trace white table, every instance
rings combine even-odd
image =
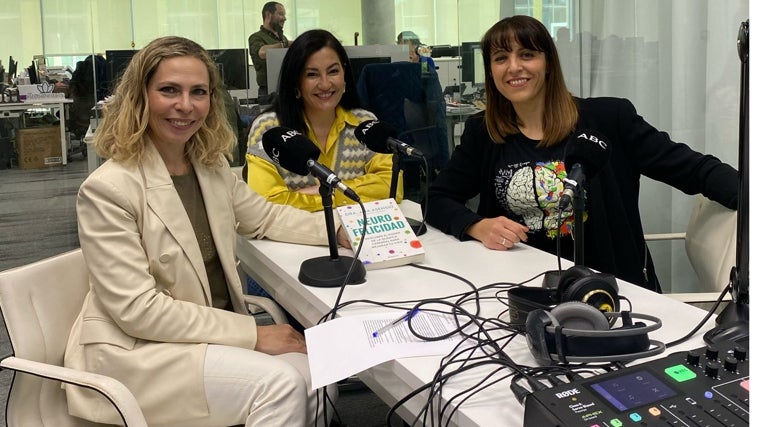
[[[68,150],[66,134],[66,126],[65,122],[66,118],[66,113],[64,109],[64,104],[74,103],[72,99],[64,98],[55,98],[57,99],[43,100],[36,100],[33,102],[0,103],[0,112],[6,111],[10,112],[15,111],[24,111],[37,108],[58,108],[60,112],[59,116],[60,124],[61,148],[62,164],[67,165],[67,152]]]
[[[306,259],[328,255],[328,248],[284,243],[265,240],[250,241],[240,238],[238,242],[238,253],[243,269],[255,279],[287,310],[305,326],[312,326],[332,308],[338,293],[338,288],[316,288],[303,285],[297,279],[301,262]],[[461,242],[429,226],[427,233],[420,237],[426,252],[425,264],[459,274],[478,285],[509,281],[518,283],[546,270],[557,269],[556,257],[524,245],[505,252],[488,250],[478,242]],[[469,290],[466,285],[450,277],[406,266],[368,271],[365,284],[347,286],[341,301],[364,299],[380,301],[418,300],[424,298],[441,297]],[[388,404],[393,405],[416,388],[431,380],[441,357],[415,357],[389,361],[362,372],[357,376]],[[669,342],[681,337],[702,319],[707,312],[633,285],[620,282],[621,294],[633,301],[633,311],[647,313],[662,318],[663,327],[649,335],[653,339]],[[473,427],[490,425],[521,426],[523,409],[509,389],[509,381],[503,381],[461,406],[452,417],[452,425]],[[492,368],[474,370],[453,379],[444,387],[444,396],[451,396],[473,384]],[[536,365],[521,336],[508,347],[508,353],[518,364]],[[425,403],[424,396],[416,396],[399,413],[408,423]],[[687,342],[667,351],[680,351],[704,346],[700,336],[714,324],[709,320],[699,333]],[[339,311],[338,316],[348,316],[380,309],[364,305],[349,307]],[[504,305],[489,303],[482,308],[484,312],[493,314],[503,311]],[[350,255],[347,250],[341,249],[341,254]],[[401,205],[407,213],[409,206]],[[538,279],[534,285],[542,285]]]

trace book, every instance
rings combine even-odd
[[[367,270],[391,267],[422,261],[424,257],[424,248],[394,199],[389,198],[380,200],[364,203],[366,214],[366,235],[358,258]],[[355,254],[361,241],[364,222],[362,210],[359,204],[342,206],[336,208],[339,218],[347,234]]]

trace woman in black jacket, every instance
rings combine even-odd
[[[617,98],[574,98],[566,87],[556,48],[550,35],[541,22],[527,16],[513,16],[500,21],[488,30],[481,41],[486,77],[487,110],[468,119],[459,145],[429,190],[428,220],[430,224],[462,240],[475,239],[494,250],[506,250],[521,242],[554,254],[559,244],[562,257],[572,259],[574,246],[571,235],[576,219],[571,206],[558,216],[557,206],[565,188],[568,171],[563,160],[569,151],[586,160],[592,171],[587,171],[584,223],[585,265],[652,290],[661,291],[652,260],[644,239],[638,204],[640,175],[666,183],[688,194],[700,193],[732,209],[737,209],[738,172],[713,156],[697,153],[684,144],[673,142],[665,132],[660,132],[643,119],[628,100]],[[464,205],[470,198],[480,195],[477,213]]]

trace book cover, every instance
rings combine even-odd
[[[424,250],[420,241],[409,224],[395,200],[390,198],[364,203],[367,224],[366,234],[359,258],[367,270],[390,267],[422,261],[424,257]],[[346,232],[355,253],[361,240],[364,221],[361,207],[357,204],[337,207],[338,216]]]

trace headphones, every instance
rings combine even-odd
[[[558,305],[550,311],[542,310],[534,310],[529,313],[525,324],[528,347],[531,353],[540,365],[549,365],[553,363],[589,363],[622,361],[654,356],[665,351],[665,343],[649,339],[648,333],[661,327],[662,321],[654,316],[627,312],[613,312],[603,313],[591,305],[578,301],[570,301]],[[621,317],[623,326],[611,330],[609,325]],[[638,322],[633,323],[632,319],[642,319],[650,323]]]
[[[510,321],[511,325],[521,331],[525,330],[526,321],[529,313],[537,309],[546,311],[559,304],[571,301],[584,303],[594,308],[599,312],[611,313],[620,311],[620,299],[618,293],[618,287],[615,277],[610,274],[597,273],[584,266],[573,266],[561,274],[554,289],[530,287],[516,287],[508,290],[508,304]],[[617,318],[610,318],[609,327]]]

